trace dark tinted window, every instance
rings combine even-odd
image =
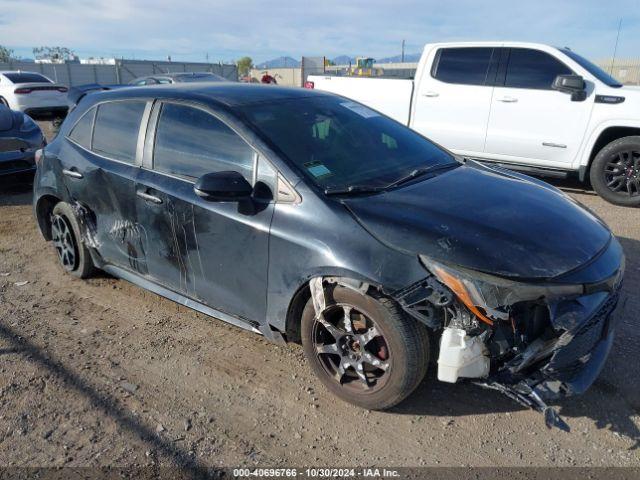
[[[73,128],[69,135],[71,139],[80,145],[88,149],[91,147],[91,137],[95,112],[95,108],[92,108],[83,115]]]
[[[184,105],[168,103],[162,106],[155,139],[154,162],[154,169],[171,174],[192,177],[198,177],[206,173],[234,170],[242,173],[250,183],[252,179],[254,152],[250,146],[232,130],[212,115],[200,109]]]
[[[567,66],[552,56],[545,52],[529,49],[513,48],[510,52],[506,73],[505,86],[519,88],[542,89],[551,89],[554,79],[559,75],[571,74],[572,72]]]
[[[92,149],[96,152],[111,158],[130,163],[134,163],[135,159],[138,136],[141,121],[145,107],[145,101],[117,101],[101,104],[98,108],[95,124]]]
[[[42,75],[37,73],[22,72],[24,73],[5,73],[4,76],[8,78],[12,82],[15,84],[26,83],[38,82],[51,83],[51,81]]]
[[[473,85],[483,85],[492,81],[489,76],[493,48],[475,48],[448,48],[440,50],[439,55],[439,59],[434,73],[434,77],[444,82],[451,83]]]
[[[309,179],[322,188],[331,189],[342,189],[350,186],[369,187],[384,187],[416,169],[444,164],[457,165],[452,156],[410,129],[358,103],[334,96],[318,96],[273,102],[257,103],[240,108],[249,120],[282,154],[285,159],[305,174]]]

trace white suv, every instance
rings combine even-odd
[[[37,72],[15,71],[0,71],[0,104],[4,104],[13,110],[21,111],[35,119],[41,120],[63,118],[66,114],[69,107],[67,97],[68,88],[61,84],[56,84],[52,80]]]

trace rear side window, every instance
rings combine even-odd
[[[241,137],[219,120],[210,114],[200,109],[184,105],[167,103],[162,106],[155,138],[154,170],[176,175],[196,178],[207,173],[232,170],[240,172],[250,183],[252,180],[254,151]]]
[[[49,79],[38,73],[33,73],[26,72],[22,73],[5,73],[4,76],[9,79],[12,83],[16,84],[25,83],[33,83],[37,82],[42,83],[52,83]]]
[[[91,139],[93,127],[93,122],[95,114],[95,108],[92,108],[83,115],[70,132],[69,137],[72,140],[83,147],[89,149],[91,148]]]
[[[92,150],[97,153],[117,160],[133,164],[135,162],[138,134],[146,103],[142,101],[117,101],[101,104],[98,108],[95,123]]]
[[[559,75],[565,75],[573,73],[570,68],[554,57],[545,52],[531,49],[513,48],[510,53],[506,71],[505,86],[515,88],[544,89],[551,89],[554,79]]]
[[[447,48],[439,50],[439,58],[432,73],[435,78],[444,82],[451,83],[469,85],[482,85],[489,84],[493,81],[490,77],[493,48],[466,47],[462,48]]]

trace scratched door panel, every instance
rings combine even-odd
[[[266,290],[268,259],[268,235],[273,209],[273,203],[250,201],[243,204],[235,202],[212,202],[203,200],[194,193],[192,182],[143,169],[136,185],[136,192],[141,190],[160,199],[163,203],[157,203],[137,197],[138,224],[148,232],[144,238],[144,248],[147,261],[149,278],[171,289],[222,311],[251,320],[261,321],[266,316]]]
[[[69,200],[73,205],[76,201],[86,209],[92,223],[93,231],[92,246],[97,249],[105,262],[137,271],[145,271],[144,253],[141,251],[140,232],[135,229],[136,215],[134,191],[135,179],[139,170],[137,166],[114,161],[92,153],[78,146],[69,143],[63,145],[60,156],[63,169],[77,171],[81,178],[65,177],[64,181],[69,194]]]

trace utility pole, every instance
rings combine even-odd
[[[622,19],[623,18],[620,18],[618,28],[615,44],[614,49],[610,70],[610,75],[613,75],[613,69],[616,56],[617,52],[619,38],[621,29]]]
[[[401,59],[401,63],[404,63],[405,53],[405,41],[403,38],[402,42]]]

